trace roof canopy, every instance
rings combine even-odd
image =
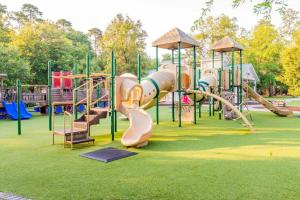
[[[228,52],[232,51],[232,48],[234,48],[234,51],[244,50],[243,49],[242,45],[241,45],[231,38],[227,36],[222,39],[216,42],[211,48],[211,50],[213,50],[219,52]]]
[[[177,49],[178,47],[178,42],[182,43],[181,44],[181,48],[183,49],[186,48],[190,48],[194,46],[199,46],[199,43],[190,36],[178,28],[173,28],[173,29],[163,35],[156,40],[152,43],[152,46],[167,49]]]

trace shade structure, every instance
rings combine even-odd
[[[186,48],[190,48],[194,46],[199,46],[199,43],[190,36],[178,28],[173,28],[173,29],[163,35],[156,40],[152,43],[152,46],[167,49],[177,49],[178,47],[178,42],[180,42],[181,46],[182,49]]]
[[[242,45],[241,45],[237,42],[231,38],[227,36],[218,41],[214,43],[214,44],[211,48],[211,50],[213,50],[217,52],[231,52],[232,50],[233,47],[234,51],[244,50],[243,49]]]

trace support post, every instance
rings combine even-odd
[[[75,92],[75,99],[72,101],[74,101],[74,111],[73,111],[75,114],[75,120],[79,119],[78,118],[78,113],[77,106],[75,104],[76,104],[78,100],[77,95],[77,89]],[[77,64],[74,64],[73,71],[73,75],[77,75],[78,71]],[[78,86],[78,78],[75,78],[73,79],[74,85],[75,90]]]
[[[91,54],[87,53],[86,58],[86,79],[88,80],[90,77],[90,55]]]
[[[172,120],[174,123],[175,119],[175,94],[176,93],[172,92]],[[176,63],[174,61],[174,49],[172,49],[172,53],[171,58],[172,64]]]
[[[117,112],[114,108],[114,113],[115,111],[114,116],[114,128],[115,130],[113,131],[117,132]],[[116,71],[117,67],[117,64],[116,57],[114,57],[114,68],[113,73],[114,71],[114,78],[116,75],[116,73],[117,69]],[[115,83],[114,86],[115,88]]]
[[[200,64],[200,66],[198,72],[198,79],[200,82],[201,78],[201,49],[199,52]],[[199,109],[198,113],[199,111],[198,117],[201,118],[202,106],[201,102],[199,100],[198,111]]]
[[[182,43],[178,42],[178,82],[177,80],[178,84],[178,126],[181,127],[181,44]]]
[[[221,83],[222,79],[222,72],[223,64],[221,64],[221,68],[222,69],[218,70],[218,78],[219,82],[218,87],[219,94],[221,97],[221,87],[222,81]],[[218,101],[218,107],[219,119],[221,119],[221,105],[222,107],[221,101]],[[222,53],[221,55],[221,63],[222,61]]]
[[[17,123],[18,125],[18,135],[21,135],[21,110],[20,112],[21,106],[20,107],[21,99],[21,84],[19,78],[17,81],[17,115],[18,119]]]
[[[110,94],[111,108],[111,137],[112,141],[114,141],[114,137],[115,127],[114,123],[115,121],[114,114],[115,114],[114,110],[115,102],[114,103],[115,98],[114,91],[115,93],[114,87],[114,83],[115,79],[114,74],[114,53],[112,49],[111,54],[111,90]]]
[[[51,61],[48,61],[48,115],[49,119],[48,124],[49,131],[52,131],[52,116],[53,118],[52,113],[52,90],[51,92],[52,88],[52,65]]]
[[[158,126],[159,122],[159,98],[157,95],[156,100],[156,123]],[[156,46],[156,71],[158,71],[159,64],[158,59],[158,46]]]
[[[90,83],[90,55],[91,54],[87,53],[86,58],[86,81],[88,81],[87,87],[86,91],[87,89],[86,97],[87,95],[86,100],[86,106],[87,118],[89,119],[90,111],[90,107],[91,97],[90,93],[93,91],[90,91],[91,86],[92,87]],[[86,122],[88,122],[88,136],[90,136],[90,129],[89,120]]]
[[[243,71],[242,56],[242,50],[240,50],[240,112],[243,112],[243,104],[242,106],[243,102]]]
[[[232,56],[231,71],[231,89],[233,93],[234,91],[234,61],[235,63],[234,58],[234,48],[232,48]]]
[[[193,46],[193,86],[194,88],[192,89],[196,90],[197,89],[196,82],[196,46]],[[193,104],[194,108],[194,124],[198,123],[197,122],[196,119],[197,119],[196,117],[197,113],[196,115],[197,110],[196,99],[196,93],[193,94],[194,100]]]
[[[198,110],[199,108],[199,114],[198,112],[199,116],[197,117],[201,118],[201,112],[202,108],[201,110],[202,105],[200,101],[199,103],[198,107],[199,105]]]
[[[215,105],[215,101],[213,97],[211,97],[211,101],[210,104],[212,101],[212,106],[211,104],[209,105],[213,107],[209,109],[212,109],[212,114],[214,117],[215,111],[215,107],[214,109]],[[215,54],[214,50],[212,50],[212,69],[214,69],[214,66]],[[211,117],[211,114],[210,115]]]

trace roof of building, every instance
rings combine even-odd
[[[186,48],[190,48],[194,46],[199,46],[199,43],[194,39],[190,36],[178,28],[173,28],[173,29],[163,35],[156,40],[152,43],[152,46],[167,49],[176,49],[178,48],[178,44],[180,41],[181,47],[182,49]]]
[[[232,47],[235,51],[242,50],[243,50],[242,44],[241,46],[238,42],[237,42],[231,38],[227,36],[218,41],[213,45],[212,44],[211,50],[213,50],[219,52],[228,52],[232,51]]]
[[[250,63],[246,63],[248,64],[243,64],[243,78],[247,80],[252,81],[260,82],[260,80],[252,64]],[[237,68],[240,65],[236,65]]]

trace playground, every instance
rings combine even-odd
[[[299,194],[300,189],[298,184],[300,179],[299,168],[299,127],[297,118],[279,118],[268,112],[254,112],[256,134],[249,134],[237,123],[233,121],[218,121],[218,116],[210,117],[206,111],[196,126],[191,124],[186,124],[180,129],[171,120],[169,108],[163,107],[160,117],[162,124],[154,127],[152,137],[149,145],[139,149],[131,148],[127,150],[138,152],[138,155],[112,162],[108,164],[80,157],[80,154],[101,148],[110,147],[123,148],[120,142],[122,133],[128,126],[128,121],[118,121],[118,131],[114,142],[111,143],[109,119],[105,119],[100,126],[93,127],[91,133],[96,140],[94,147],[87,144],[80,145],[72,152],[61,143],[54,146],[49,142],[50,136],[48,131],[43,128],[49,124],[46,116],[35,115],[23,124],[24,133],[21,137],[16,134],[14,121],[6,120],[0,121],[1,132],[0,149],[1,162],[0,181],[0,187],[3,191],[7,191],[32,199],[173,199],[240,199],[244,197],[248,199],[276,199],[295,199]],[[155,109],[151,109],[151,116],[155,118]]]
[[[205,2],[206,8],[202,8],[203,16],[194,23],[191,33],[197,30],[198,34],[187,33],[177,27],[163,31],[151,41],[152,57],[147,55],[145,38],[148,36],[141,23],[119,13],[104,32],[96,28],[90,29],[88,34],[73,29],[71,22],[61,18],[54,23],[50,20],[44,21],[37,7],[25,3],[20,12],[6,12],[6,6],[0,5],[0,31],[8,35],[0,39],[11,45],[0,45],[0,200],[73,199],[204,199],[240,199],[275,200],[300,199],[300,140],[299,136],[300,102],[297,74],[293,75],[299,52],[292,41],[300,42],[289,32],[281,32],[276,35],[268,21],[260,21],[258,30],[273,34],[256,33],[256,27],[247,33],[235,26],[236,18],[227,18],[224,14],[217,18],[204,16],[209,12],[214,1]],[[214,35],[216,30],[225,30],[226,34]],[[233,1],[236,8],[244,1]],[[254,9],[258,9],[265,4],[254,4]],[[274,35],[274,40],[261,44]],[[275,37],[283,37],[279,43]],[[282,48],[282,53],[275,52]],[[283,4],[277,1],[276,6]],[[12,24],[19,27],[8,27]],[[293,28],[291,21],[289,29]]]
[[[48,86],[39,86],[23,85],[17,80],[16,102],[2,102],[8,113],[9,118],[0,121],[1,132],[0,159],[6,161],[1,163],[1,172],[0,189],[32,199],[129,199],[202,199],[239,199],[245,196],[249,199],[283,199],[293,199],[300,194],[298,162],[300,152],[298,135],[299,131],[298,120],[292,112],[259,95],[247,85],[240,75],[241,65],[229,64],[229,68],[223,69],[223,54],[227,48],[233,53],[234,47],[224,47],[226,45],[240,46],[226,38],[220,42],[223,47],[215,46],[213,51],[221,51],[221,62],[217,63],[213,55],[210,65],[207,61],[199,69],[202,75],[197,78],[196,59],[191,70],[180,64],[180,44],[184,44],[186,49],[194,41],[186,35],[179,33],[184,36],[178,44],[177,69],[173,56],[171,64],[159,66],[157,58],[157,70],[146,79],[140,79],[140,59],[138,55],[138,76],[127,74],[117,76],[115,58],[112,51],[111,74],[89,73],[89,55],[87,55],[87,67],[86,74],[76,74],[76,65],[73,72],[53,72],[51,61],[48,66]],[[106,147],[129,151],[136,155],[109,163],[97,162],[98,158],[86,159],[83,155]],[[250,111],[244,95],[250,96],[262,105],[265,111]],[[35,101],[39,100],[34,114],[29,113],[23,101]],[[22,93],[24,87],[35,87],[34,94]],[[172,93],[170,102],[166,103],[164,98],[168,93]],[[153,43],[157,52],[159,47],[156,43],[163,41],[164,35],[159,40]],[[240,52],[240,61],[242,61],[242,47],[237,48]],[[45,88],[43,92],[37,92],[36,88]],[[214,73],[215,65],[221,67]],[[195,42],[193,43],[195,58],[196,54]],[[53,134],[51,143],[49,131]],[[79,111],[78,106],[84,106]]]

